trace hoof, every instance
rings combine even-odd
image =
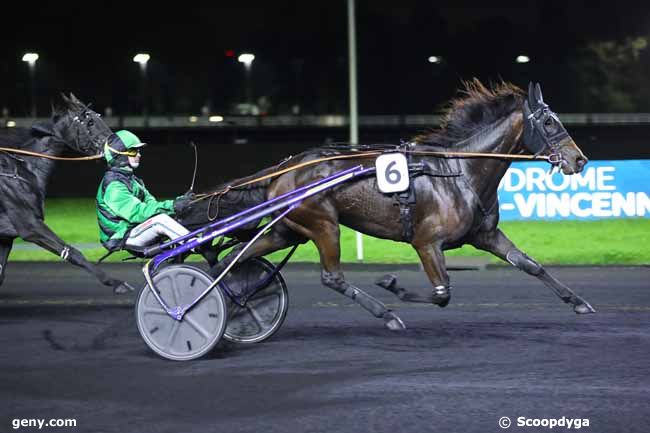
[[[442,308],[446,307],[449,304],[450,300],[451,297],[449,296],[443,298],[434,296],[433,300],[433,304],[437,305]]]
[[[386,274],[375,282],[375,284],[397,295],[399,295],[400,290],[397,286],[397,279],[396,275],[390,274]]]
[[[432,303],[437,305],[442,308],[447,306],[449,304],[451,297],[451,293],[449,288],[444,286],[439,286],[434,289],[432,296]]]
[[[395,284],[397,279],[395,275],[393,274],[387,274],[375,281],[375,284],[383,288],[388,290]]]
[[[120,295],[132,292],[135,290],[131,285],[126,282],[123,282],[123,283],[113,288],[114,294]]]
[[[406,329],[406,327],[402,320],[398,316],[392,312],[388,312],[384,314],[385,324],[386,328],[393,331],[397,331]]]
[[[585,301],[583,301],[583,302],[574,306],[574,312],[577,314],[584,314],[595,313],[596,311],[590,304]]]

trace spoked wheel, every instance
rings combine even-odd
[[[286,316],[288,308],[288,292],[286,284],[279,271],[269,282],[248,298],[242,307],[230,299],[228,303],[229,320],[223,337],[229,341],[241,343],[254,343],[263,341],[271,337],[281,326]],[[243,294],[250,293],[273,272],[274,268],[272,264],[263,258],[253,258],[234,266],[221,283],[233,294]]]
[[[225,298],[218,288],[213,289],[196,305],[185,314],[180,322],[167,315],[147,283],[140,292],[136,304],[136,318],[138,329],[145,342],[154,352],[167,359],[180,361],[196,359],[207,353],[215,346],[222,336],[226,327],[227,309]],[[153,277],[153,282],[161,297],[170,308],[187,305],[193,302],[213,281],[210,276],[198,269],[185,265],[172,265],[163,269]]]

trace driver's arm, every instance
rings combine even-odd
[[[173,213],[173,200],[160,201],[152,200],[146,200],[147,195],[145,193],[145,202],[141,201],[130,192],[126,186],[121,182],[116,181],[110,183],[106,189],[104,199],[106,204],[112,212],[131,223],[138,224],[143,222],[155,215],[162,213]]]

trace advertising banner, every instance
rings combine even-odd
[[[558,173],[549,174],[549,164],[544,162],[513,163],[502,179],[498,191],[501,220],[559,220],[572,219],[577,220],[615,218],[650,217],[650,160],[623,160],[619,161],[590,161],[582,173],[569,176]]]

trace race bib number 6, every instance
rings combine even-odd
[[[380,191],[384,193],[389,193],[405,191],[409,186],[408,165],[406,157],[400,153],[381,154],[376,160],[376,169],[377,183]]]

